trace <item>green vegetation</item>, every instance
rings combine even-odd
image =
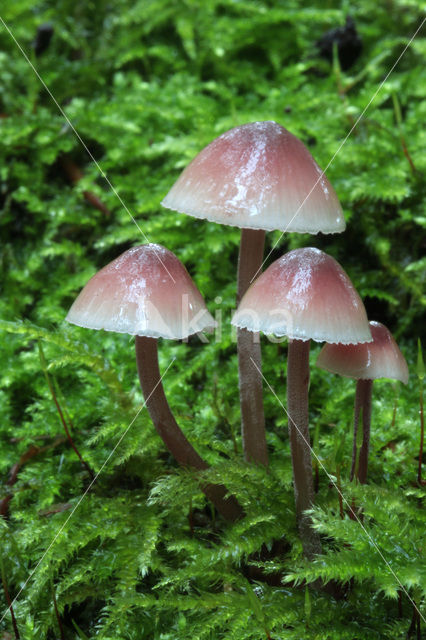
[[[418,338],[425,344],[425,193],[425,40],[418,34],[376,97],[375,92],[421,22],[425,6],[420,0],[369,2],[241,0],[61,0],[18,0],[2,4],[0,13],[82,138],[77,138],[1,23],[0,28],[0,254],[2,294],[0,298],[0,527],[2,579],[0,637],[25,639],[176,640],[346,639],[359,640],[420,638],[424,618],[426,589],[424,488],[417,483],[420,432],[419,383],[416,372]],[[244,464],[241,450],[236,349],[229,323],[234,303],[239,231],[165,210],[159,204],[185,165],[213,138],[234,126],[256,120],[276,120],[303,140],[324,169],[374,95],[374,100],[326,171],[342,203],[348,227],[344,234],[325,236],[267,233],[268,263],[289,249],[314,245],[330,253],[343,265],[364,300],[370,318],[386,323],[398,341],[411,369],[407,388],[385,381],[375,383],[368,486],[349,484],[354,383],[313,367],[321,345],[311,345],[311,434],[319,460],[319,487],[313,517],[323,542],[324,555],[311,564],[304,561],[296,528],[286,414],[265,384],[265,404],[270,470]],[[197,451],[212,465],[205,478],[224,483],[245,508],[246,518],[230,526],[212,512],[193,473],[179,469],[166,451],[142,405],[134,360],[134,340],[128,336],[80,329],[63,321],[81,286],[104,264],[145,239],[165,245],[184,262],[212,311],[223,315],[222,341],[159,344],[162,371],[175,359],[163,382],[175,416]],[[335,48],[332,62],[319,57],[315,43],[328,30],[343,25],[349,12],[363,40],[363,52],[350,68],[341,70]],[[263,341],[264,376],[284,402],[286,346]],[[340,518],[338,494],[324,471],[340,476],[343,495],[362,510],[362,526],[349,517],[349,503]],[[43,53],[32,45],[39,26],[48,21],[54,28],[52,40]],[[64,420],[87,466],[83,466],[65,437]],[[334,580],[334,595],[318,587],[319,579]],[[14,620],[7,609],[6,592],[14,599]],[[105,182],[94,160],[100,164],[117,193]],[[92,487],[89,469],[100,475]]]

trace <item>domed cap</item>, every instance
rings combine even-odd
[[[232,324],[255,332],[260,331],[281,336],[286,335],[291,339],[348,343],[368,342],[372,340],[364,305],[346,273],[334,258],[315,248],[303,248],[291,251],[272,263],[264,273],[251,285],[242,299],[238,309],[232,320]]]
[[[325,345],[319,355],[316,363],[318,367],[340,375],[360,379],[368,379],[389,378],[399,380],[406,384],[408,380],[409,373],[406,361],[389,330],[379,322],[372,321],[369,323],[373,341],[367,344],[348,345],[336,344]]]
[[[83,327],[157,338],[183,339],[195,333],[214,328],[216,323],[206,308],[203,298],[183,265],[173,253],[160,245],[152,244],[145,244],[130,249],[95,274],[82,290],[69,311],[66,320],[72,323]]]
[[[345,224],[340,204],[332,186],[302,142],[283,127],[272,121],[250,123],[236,127],[221,135],[200,152],[183,172],[162,202],[165,207],[200,218],[228,225],[246,228],[317,233],[331,233],[344,231]]]

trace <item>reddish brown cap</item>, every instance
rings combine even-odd
[[[340,204],[332,186],[302,142],[283,127],[272,121],[250,123],[236,127],[218,137],[199,153],[183,172],[162,202],[162,206],[197,217],[228,225],[247,228],[315,233],[331,233],[344,231],[345,224]]]
[[[232,321],[233,325],[256,332],[260,331],[281,336],[286,335],[291,339],[348,343],[368,342],[372,340],[364,305],[346,273],[334,258],[315,248],[303,248],[290,251],[272,264],[247,290]]]
[[[368,379],[389,378],[399,380],[406,384],[408,380],[409,374],[406,361],[389,330],[379,322],[371,321],[369,324],[373,339],[371,343],[353,345],[333,344],[325,345],[319,354],[316,364],[321,368],[340,375],[360,379]]]
[[[69,311],[66,320],[74,324],[84,327],[158,338],[183,339],[194,333],[214,328],[216,323],[206,308],[203,298],[183,265],[173,253],[160,245],[146,244],[129,249],[95,274],[82,290]]]

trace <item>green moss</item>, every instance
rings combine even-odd
[[[242,640],[270,638],[403,639],[408,634],[413,610],[410,597],[425,615],[423,491],[416,484],[419,433],[418,388],[415,373],[417,342],[425,327],[424,196],[424,40],[420,32],[377,95],[376,91],[423,18],[419,2],[356,3],[244,0],[29,1],[16,0],[1,14],[82,139],[78,139],[2,25],[0,29],[0,266],[1,270],[0,339],[0,496],[13,495],[0,528],[4,572],[21,636],[30,639],[61,637],[52,592],[53,588],[65,638]],[[399,340],[411,372],[409,386],[400,389],[388,382],[375,384],[369,486],[348,485],[354,383],[311,368],[311,426],[318,429],[316,455],[334,478],[337,450],[344,495],[363,509],[365,531],[346,515],[342,521],[336,492],[320,464],[315,524],[323,537],[325,556],[309,565],[303,561],[295,524],[286,415],[265,387],[265,406],[271,463],[269,472],[242,464],[236,354],[228,322],[234,307],[239,231],[164,210],[159,203],[181,171],[200,149],[223,131],[248,121],[276,119],[306,143],[326,171],[341,200],[348,226],[345,234],[322,236],[267,234],[269,262],[290,248],[315,245],[339,259],[364,299],[370,318],[384,322]],[[72,301],[93,273],[121,252],[146,238],[169,247],[185,264],[214,312],[223,314],[222,341],[159,344],[162,370],[176,358],[164,381],[171,406],[189,439],[212,466],[205,479],[224,482],[246,508],[246,519],[230,527],[214,516],[192,473],[178,469],[157,436],[145,409],[132,421],[143,404],[134,366],[133,340],[127,336],[88,331],[62,322]],[[318,57],[315,43],[327,30],[344,24],[349,10],[363,39],[363,53],[347,71]],[[63,437],[62,426],[39,360],[38,340],[43,344],[49,374],[80,453],[99,478],[94,485]],[[285,391],[285,347],[264,341],[264,375],[281,398]],[[55,28],[49,48],[36,58],[32,45],[38,27],[47,21]],[[318,578],[345,582],[344,598],[338,601],[314,588]],[[64,156],[85,175],[73,185],[63,167]],[[3,600],[0,630],[14,634],[11,619]],[[90,190],[110,213],[94,208],[83,196]],[[7,485],[10,469],[21,460],[16,482]],[[319,348],[313,345],[312,366]]]

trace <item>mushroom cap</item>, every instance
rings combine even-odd
[[[69,311],[66,320],[78,326],[156,338],[183,339],[194,333],[214,328],[217,324],[206,308],[203,298],[183,265],[172,252],[157,244],[146,244],[129,249],[103,268],[90,279],[78,296]]]
[[[300,140],[276,122],[267,121],[250,123],[231,129],[214,140],[198,154],[182,173],[162,202],[163,206],[180,212],[226,225],[256,229],[290,231],[315,234],[319,232],[327,233],[342,232],[346,227],[341,207],[334,189],[308,150]]]
[[[348,345],[338,344],[325,345],[319,354],[316,364],[321,368],[340,375],[360,379],[368,379],[389,378],[399,380],[407,384],[409,375],[407,363],[389,330],[379,322],[372,321],[369,323],[373,341],[367,344]]]
[[[338,342],[346,344],[372,341],[364,305],[346,273],[334,258],[315,248],[301,248],[289,252],[271,264],[249,288],[244,296],[232,320],[232,324],[255,332],[259,331],[280,336],[287,335],[290,339]]]

